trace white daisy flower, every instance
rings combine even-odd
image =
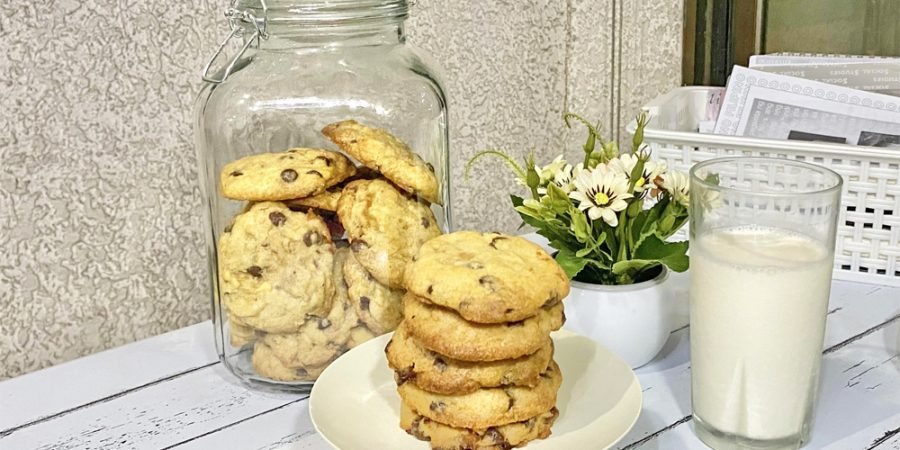
[[[686,207],[689,205],[689,197],[690,189],[688,176],[685,173],[676,171],[671,171],[662,175],[662,182],[660,187],[670,195],[671,195],[674,201]]]
[[[563,155],[559,155],[547,165],[536,168],[540,178],[540,185],[545,186],[550,182],[554,180],[557,174],[567,166],[566,162],[563,158]]]
[[[644,162],[643,172],[641,178],[636,181],[634,188],[634,192],[640,194],[658,188],[657,182],[666,169],[666,163],[649,160]],[[623,173],[630,180],[631,174],[638,162],[639,158],[632,154],[622,154],[617,158],[610,161],[610,167]]]
[[[559,155],[547,165],[543,166],[536,165],[535,170],[539,177],[538,189],[540,194],[544,194],[546,191],[545,187],[552,181],[558,172],[566,166],[566,161],[564,160],[562,155]],[[516,180],[518,184],[527,187],[527,180],[523,178],[517,178]]]
[[[626,200],[633,197],[628,191],[629,179],[620,171],[611,169],[603,163],[590,170],[582,170],[574,180],[575,190],[569,193],[569,197],[579,202],[578,208],[586,212],[592,220],[602,219],[611,226],[618,226],[618,219],[616,213],[628,207]]]
[[[567,194],[575,189],[574,182],[577,177],[583,170],[583,163],[579,163],[574,167],[567,163],[563,168],[559,169],[553,177],[552,182]],[[545,195],[547,190],[545,186],[538,189],[539,194]]]

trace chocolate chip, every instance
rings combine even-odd
[[[509,445],[503,434],[499,432],[496,428],[492,427],[487,429],[485,433],[485,437],[489,439],[494,443],[502,447]]]
[[[497,236],[492,239],[489,245],[491,247],[497,250],[496,243],[497,242],[501,240],[507,239],[506,237],[502,236]]]
[[[467,267],[474,270],[479,270],[484,268],[484,265],[479,262],[475,261],[474,261],[467,263]]]
[[[401,385],[416,378],[416,374],[414,370],[414,365],[410,365],[410,366],[400,370],[396,372],[397,377],[396,378],[397,385]]]
[[[331,159],[325,156],[320,156],[322,155],[315,157],[315,160],[320,160],[324,161],[326,166],[330,167],[332,164],[332,163]]]
[[[290,183],[290,182],[294,182],[298,177],[298,175],[296,171],[292,169],[287,169],[281,172],[281,177],[283,181]]]
[[[306,172],[306,174],[313,175],[315,175],[321,178],[324,178],[324,174],[323,176],[319,171],[314,170],[310,170]]]
[[[430,163],[427,163],[426,161],[426,165],[429,170],[433,173],[435,172],[435,170],[434,166]]]
[[[244,174],[240,171],[236,170],[232,172],[231,171],[230,176],[235,177],[241,176]]]
[[[479,279],[479,283],[484,286],[486,286],[492,290],[496,290],[495,284],[497,280],[493,277],[489,275],[488,275],[480,277]]]
[[[437,356],[434,360],[434,366],[437,370],[442,371],[446,370],[447,366],[446,362],[441,358]]]
[[[367,248],[368,248],[368,243],[362,240],[355,240],[351,242],[350,247],[353,252],[358,252]]]
[[[247,273],[248,273],[255,278],[261,278],[262,276],[263,270],[261,267],[257,266],[252,266],[248,268],[247,269]]]
[[[418,439],[425,441],[430,441],[431,439],[420,429],[420,425],[424,417],[418,416],[412,423],[410,429],[408,433],[412,435]]]
[[[508,308],[505,310],[505,314],[508,314],[514,311],[514,308]]]
[[[353,139],[348,142],[351,144],[355,144],[359,141],[355,139]]]
[[[325,318],[320,318],[318,321],[318,327],[320,330],[324,330],[330,327],[331,326],[331,322],[329,319]]]
[[[292,150],[288,150],[287,153],[296,153],[300,150],[296,149],[290,149]]]
[[[273,225],[277,227],[282,225],[286,222],[287,218],[283,213],[276,211],[269,213],[269,219]]]
[[[231,224],[227,226],[226,226],[224,230],[224,233],[231,233],[233,228],[233,225]]]
[[[360,304],[360,308],[364,310],[365,311],[369,311],[370,303],[370,299],[365,296],[361,296],[359,300]]]
[[[309,376],[309,374],[307,370],[303,368],[297,368],[296,370],[296,374],[298,377],[305,378]]]
[[[335,241],[334,240],[334,244],[337,249],[340,249],[349,247],[350,245],[348,241],[344,239],[340,239]]]
[[[424,229],[425,227],[426,229],[430,227],[430,222],[427,217],[423,217],[421,220],[421,223]]]
[[[284,155],[279,158],[279,159],[283,160],[286,159],[293,160],[294,158],[293,156],[289,155]]]
[[[524,320],[521,321],[511,322],[510,322],[505,325],[508,327],[520,327],[524,326]]]
[[[318,232],[314,231],[310,231],[304,234],[303,239],[304,244],[308,247],[318,244],[322,241],[322,236]]]
[[[446,408],[447,405],[443,402],[439,401],[435,402],[431,402],[429,409],[434,412],[439,413],[439,414],[444,412]]]
[[[429,295],[433,294],[433,285],[429,285],[427,289],[427,294]]]
[[[515,399],[512,395],[509,390],[504,389],[504,393],[507,395],[508,399],[508,407],[507,411],[511,410],[514,407],[515,403]]]

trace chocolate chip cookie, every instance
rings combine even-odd
[[[441,204],[440,192],[433,167],[424,161],[404,143],[386,131],[361,124],[352,119],[327,125],[321,132],[334,142],[343,150],[366,166],[379,172],[408,193],[419,196],[432,203]]]
[[[523,421],[551,410],[555,405],[558,391],[562,381],[562,376],[555,362],[551,362],[547,370],[541,374],[538,384],[533,387],[517,387],[487,388],[463,395],[445,395],[428,392],[409,382],[398,385],[398,392],[403,402],[419,414],[431,420],[457,428],[482,429]]]
[[[427,304],[409,291],[404,297],[404,323],[408,331],[423,347],[451,358],[466,361],[494,361],[517,358],[532,354],[545,346],[550,332],[559,329],[564,323],[563,305],[559,302],[552,306],[539,309],[535,315],[521,321],[496,324],[480,324],[466,321],[458,314],[450,309]]]
[[[242,322],[236,318],[228,318],[229,330],[229,339],[231,347],[239,348],[256,340],[257,336],[257,331],[253,328]]]
[[[376,334],[383,334],[395,329],[402,319],[402,298],[405,292],[400,289],[392,289],[376,281],[352,254],[346,261],[343,268],[343,274],[348,286],[348,292],[351,303],[361,321]]]
[[[262,202],[254,204],[245,212],[236,216],[232,228],[220,236],[218,257],[221,299],[231,316],[252,327],[263,331],[277,333],[293,333],[299,331],[309,315],[324,316],[330,311],[334,294],[334,284],[332,280],[334,247],[327,227],[323,220],[312,212],[305,213],[295,212],[278,202]]]
[[[504,450],[525,445],[529,441],[550,437],[552,426],[560,412],[554,407],[548,411],[523,421],[485,428],[476,429],[458,428],[437,422],[419,414],[404,402],[400,403],[400,426],[411,435],[421,440],[429,441],[433,449],[448,450],[468,450],[472,449],[489,450]]]
[[[274,352],[269,346],[259,340],[254,345],[251,361],[254,370],[260,375],[278,381],[313,381],[327,368],[328,363],[318,366],[298,367],[290,367],[278,358]]]
[[[349,350],[376,337],[376,335],[363,324],[359,324],[351,330],[351,334],[349,339],[346,345]]]
[[[295,199],[315,195],[353,175],[356,171],[354,164],[343,154],[326,150],[299,148],[279,153],[267,153],[248,156],[226,164],[221,173],[220,182],[222,193],[225,197],[236,200],[267,201]]]
[[[466,394],[485,387],[512,386],[510,385],[533,387],[538,383],[540,374],[547,369],[553,353],[552,340],[548,337],[545,345],[532,354],[513,359],[490,362],[470,362],[453,359],[436,353],[421,346],[410,336],[405,323],[401,323],[387,345],[385,351],[390,367],[395,370],[398,383],[413,382],[419,387],[430,392],[452,395]]]
[[[337,205],[340,198],[342,189],[338,187],[334,187],[313,196],[289,200],[285,200],[284,203],[293,210],[304,208],[313,208],[321,210],[334,212],[337,211]]]
[[[359,262],[379,283],[395,289],[402,287],[405,268],[423,243],[442,233],[429,206],[406,196],[399,191],[390,183],[382,179],[375,180],[360,180],[349,183],[344,189],[338,204],[338,215],[350,239],[352,251]]]
[[[349,254],[349,249],[343,248],[335,252],[333,276],[335,287],[335,296],[329,313],[323,316],[309,315],[306,321],[296,333],[269,333],[260,338],[287,367],[308,367],[326,364],[344,351],[346,343],[350,337],[351,329],[357,325],[358,321],[357,315],[350,303],[342,272],[342,268]]]
[[[406,273],[405,285],[409,291],[438,305],[453,309],[468,321],[482,323],[497,323],[519,321],[534,315],[543,307],[560,302],[569,293],[569,281],[561,267],[540,247],[522,238],[493,233],[462,231],[435,238],[422,246]]]

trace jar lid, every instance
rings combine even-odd
[[[312,25],[320,25],[330,23],[338,24],[352,22],[382,19],[402,19],[408,16],[409,2],[405,0],[236,0],[236,8],[252,12],[255,17],[266,20],[269,25],[307,24]]]

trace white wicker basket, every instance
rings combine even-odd
[[[810,162],[831,168],[844,178],[842,206],[835,252],[835,278],[847,280],[900,286],[900,150],[858,146],[776,140],[702,134],[697,132],[699,122],[705,118],[709,95],[716,88],[698,87],[681,87],[661,96],[644,107],[651,120],[645,131],[645,142],[656,157],[665,161],[669,167],[686,171],[695,163],[717,157],[738,155],[780,157]],[[627,127],[629,134],[634,132],[636,125],[633,120]]]

